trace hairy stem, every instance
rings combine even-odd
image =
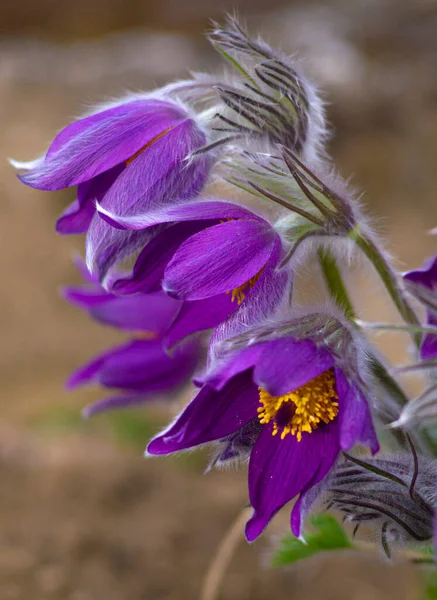
[[[342,276],[336,260],[332,253],[328,250],[324,249],[318,249],[318,256],[322,271],[329,293],[339,308],[343,310],[346,317],[355,325],[355,313],[353,305],[348,293]],[[384,388],[390,391],[393,398],[401,409],[409,400],[402,389],[391,375],[383,364],[373,353],[370,357],[370,365],[373,375],[382,384]]]
[[[336,260],[334,256],[330,250],[326,248],[318,248],[318,257],[328,291],[335,302],[343,311],[346,317],[352,321],[355,317],[354,310]]]
[[[406,298],[404,292],[399,284],[398,278],[393,270],[374,242],[359,232],[355,232],[353,238],[356,244],[373,265],[397,309],[406,323],[416,326],[421,323]],[[422,336],[420,331],[416,331],[411,333],[412,338],[417,347],[420,347],[421,340]]]
[[[318,256],[323,275],[329,292],[331,296],[339,308],[344,311],[345,316],[353,322],[355,318],[355,311],[336,260],[332,253],[328,250],[320,248],[318,251]],[[373,376],[386,391],[401,410],[410,400],[396,380],[389,372],[384,364],[373,352],[369,357],[369,365]],[[420,437],[417,441],[422,448],[426,448],[432,455],[437,456],[437,450],[436,445],[426,430],[423,430]],[[401,446],[405,446],[405,439],[402,433],[392,430],[392,434]]]

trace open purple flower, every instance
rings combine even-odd
[[[255,303],[264,316],[282,297],[287,279],[287,271],[276,271],[283,254],[283,248],[280,236],[269,222],[247,209],[225,201],[210,200],[205,202],[194,202],[164,207],[157,211],[140,216],[122,217],[113,214],[103,207],[98,207],[99,213],[112,226],[136,231],[145,230],[157,225],[171,224],[156,235],[144,248],[137,260],[131,276],[112,282],[112,291],[123,294],[155,291],[163,288],[171,297],[185,301],[167,335],[167,341],[170,346],[193,332],[215,327],[240,307],[249,310]]]
[[[167,296],[162,292],[121,297],[106,292],[93,278],[89,276],[89,285],[79,287],[70,287],[65,290],[65,297],[71,303],[85,310],[96,320],[125,331],[135,332],[135,337],[126,343],[115,347],[99,355],[76,370],[70,377],[67,383],[69,390],[85,384],[97,383],[107,388],[121,390],[118,394],[93,404],[85,409],[86,416],[111,408],[123,408],[141,403],[154,398],[157,393],[163,393],[176,389],[188,381],[196,368],[200,355],[199,343],[193,342],[182,345],[169,355],[163,348],[162,337],[180,309],[182,303]]]
[[[295,535],[300,535],[305,495],[329,473],[341,451],[350,449],[356,443],[367,444],[374,453],[379,449],[368,405],[360,386],[349,378],[342,359],[325,346],[319,346],[311,340],[286,336],[271,339],[235,350],[221,359],[205,378],[203,387],[173,425],[149,443],[148,453],[153,455],[168,454],[218,440],[225,444],[223,453],[231,458],[242,450],[250,454],[249,473],[249,494],[254,513],[246,527],[247,540],[251,541],[259,536],[271,519],[282,506],[299,495],[291,516],[291,527]]]
[[[428,261],[422,268],[416,270],[412,270],[404,274],[404,279],[409,285],[413,294],[417,294],[420,300],[421,292],[421,288],[424,288],[425,295],[428,291],[435,299],[434,303],[437,307],[437,256]],[[429,360],[437,357],[437,336],[434,334],[425,334],[422,343],[420,352],[422,360]],[[437,312],[427,307],[427,323],[432,326],[437,326]]]
[[[124,234],[111,228],[94,213],[96,200],[110,210],[122,215],[136,215],[170,202],[195,197],[205,184],[209,171],[210,157],[203,153],[193,158],[191,154],[206,144],[206,136],[198,121],[181,105],[165,98],[147,95],[130,98],[115,103],[71,124],[61,131],[52,143],[44,157],[29,163],[13,162],[14,166],[27,171],[18,177],[27,185],[42,190],[58,190],[77,185],[77,199],[58,220],[56,227],[59,234],[87,233],[87,259],[89,266],[96,262],[102,277],[115,260],[132,252],[144,238],[139,234]]]

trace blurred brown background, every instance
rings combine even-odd
[[[3,344],[0,349],[2,396],[0,432],[0,600],[122,600],[178,600],[198,597],[202,578],[219,540],[247,499],[244,472],[201,475],[205,457],[197,453],[180,459],[143,460],[141,456],[147,440],[166,418],[157,410],[104,416],[83,424],[79,408],[100,394],[95,390],[66,395],[62,383],[71,369],[118,338],[59,300],[58,286],[78,280],[69,259],[82,248],[82,239],[58,238],[53,230],[54,218],[72,198],[71,192],[46,194],[21,186],[5,159],[0,164],[2,218],[0,222],[2,288],[0,311]],[[417,265],[435,251],[435,239],[425,234],[437,221],[437,3],[432,0],[385,0],[273,1],[151,0],[3,0],[0,7],[0,155],[25,160],[40,154],[58,130],[90,103],[134,89],[147,89],[196,70],[214,69],[219,62],[201,35],[211,17],[220,19],[223,10],[237,8],[252,29],[290,53],[297,52],[307,71],[325,92],[333,135],[329,149],[341,171],[363,190],[370,212],[402,269]],[[268,553],[273,538],[286,528],[286,515],[254,546],[240,545],[227,572],[220,599],[321,598],[325,600],[410,599],[420,598],[415,574],[404,564],[388,568],[377,557],[357,556],[311,561],[284,572],[268,569]],[[392,316],[386,301],[378,302],[380,317]],[[372,289],[366,287],[369,315],[375,303]]]

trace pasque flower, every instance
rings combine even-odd
[[[437,327],[437,256],[428,261],[422,268],[409,271],[404,274],[404,279],[414,295],[415,293],[424,303],[427,307],[427,324]],[[427,360],[432,359],[437,357],[437,335],[429,333],[424,335],[420,352],[422,359]]]
[[[94,113],[71,124],[61,131],[51,144],[45,156],[30,163],[13,162],[14,166],[26,170],[19,177],[26,185],[43,190],[58,190],[77,185],[77,199],[58,220],[56,228],[60,234],[87,233],[87,261],[90,267],[96,262],[102,277],[114,261],[132,252],[144,238],[139,234],[124,234],[111,228],[94,213],[96,201],[118,214],[135,215],[169,202],[183,200],[197,195],[205,183],[209,172],[210,158],[204,153],[192,158],[193,153],[206,144],[207,137],[199,120],[183,105],[167,98],[158,91],[152,95],[136,95],[96,109]]]
[[[68,301],[86,311],[93,319],[121,330],[128,331],[134,336],[128,342],[117,346],[99,355],[76,370],[70,377],[67,383],[69,390],[85,384],[97,383],[106,388],[120,390],[116,395],[97,402],[84,410],[86,415],[111,408],[122,408],[153,399],[158,394],[177,389],[189,380],[197,366],[200,355],[200,347],[196,341],[181,345],[170,354],[164,350],[162,339],[170,324],[180,309],[182,303],[167,296],[163,293],[146,294],[118,297],[105,291],[94,278],[88,275],[88,286],[67,287],[63,292]]]
[[[147,244],[138,257],[131,276],[113,281],[112,290],[118,293],[128,294],[155,291],[163,288],[171,297],[186,301],[172,324],[167,336],[170,345],[195,331],[215,327],[239,307],[246,308],[255,302],[265,314],[279,301],[284,292],[288,275],[286,271],[278,272],[276,268],[283,255],[281,238],[269,222],[251,211],[235,204],[218,200],[207,200],[163,207],[159,210],[139,216],[125,217],[115,215],[103,207],[98,207],[99,213],[111,226],[140,231],[170,223]]]
[[[368,404],[359,383],[351,378],[343,355],[338,355],[325,344],[320,345],[311,339],[294,337],[283,333],[224,354],[202,380],[204,385],[194,399],[171,426],[149,443],[148,454],[168,454],[217,440],[223,443],[229,456],[251,446],[249,468],[249,496],[254,512],[246,527],[246,537],[250,541],[258,537],[275,513],[285,504],[298,495],[299,499],[292,510],[291,527],[296,536],[301,534],[301,506],[308,491],[324,479],[333,466],[340,452],[349,449],[356,443],[364,443],[374,452],[379,449]],[[287,332],[287,323],[277,323],[274,328],[277,332]]]

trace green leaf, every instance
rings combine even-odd
[[[349,549],[354,547],[342,526],[338,523],[334,517],[326,514],[320,514],[313,517],[311,521],[315,531],[309,533],[306,537],[306,542],[301,541],[291,534],[286,534],[282,539],[278,547],[274,552],[271,563],[275,567],[280,567],[291,564],[319,553],[332,550]]]
[[[215,43],[214,46],[217,51],[237,69],[244,77],[248,79],[255,88],[259,89],[259,85],[256,82],[242,66],[238,63],[236,59],[229,54],[217,43]]]

